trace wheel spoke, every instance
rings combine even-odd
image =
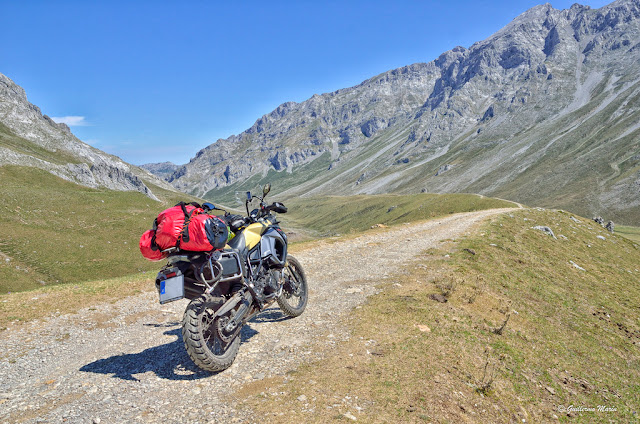
[[[278,302],[282,310],[289,316],[297,316],[301,314],[306,307],[307,299],[307,284],[304,272],[296,259],[289,257],[289,264],[284,270],[284,289],[282,295],[278,298]]]

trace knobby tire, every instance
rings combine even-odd
[[[294,280],[289,282],[285,281],[285,286],[283,292],[277,299],[278,305],[285,315],[292,317],[296,317],[302,314],[306,307],[308,299],[308,288],[306,276],[299,261],[292,256],[288,256],[287,260],[288,264],[283,271],[285,280],[289,278]],[[291,284],[295,284],[295,290],[292,290]],[[297,303],[292,305],[292,301]]]
[[[240,344],[239,329],[230,341],[224,341],[217,332],[217,319],[212,319],[213,314],[224,303],[224,299],[204,294],[190,302],[185,311],[183,319],[182,331],[183,341],[187,352],[194,363],[200,368],[207,371],[216,372],[229,368],[232,364],[238,352]]]

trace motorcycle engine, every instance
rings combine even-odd
[[[262,269],[258,275],[254,282],[254,290],[260,299],[261,298],[263,300],[271,296],[277,292],[279,287],[280,272],[276,270],[266,270]]]

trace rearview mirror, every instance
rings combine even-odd
[[[263,188],[263,197],[267,195],[269,192],[271,188],[271,187],[270,183],[267,183]]]
[[[251,201],[252,199],[252,197],[251,192],[248,191],[246,192],[247,196],[247,201]]]

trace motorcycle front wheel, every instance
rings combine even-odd
[[[287,264],[283,270],[283,275],[284,283],[282,294],[277,298],[277,302],[282,311],[287,315],[292,317],[296,317],[302,314],[306,307],[308,299],[308,289],[306,276],[299,261],[292,256],[288,256]]]
[[[215,313],[224,303],[224,298],[204,294],[192,300],[187,307],[184,314],[182,326],[183,341],[187,352],[194,363],[203,370],[214,372],[221,371],[231,366],[238,352],[241,340],[239,336],[241,325],[229,332],[224,329],[231,316],[231,311],[220,317],[215,317]]]

